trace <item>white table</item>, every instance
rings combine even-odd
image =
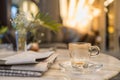
[[[100,63],[103,64],[103,68],[99,71],[94,73],[92,73],[88,75],[80,75],[76,77],[72,76],[74,77],[74,80],[105,80],[109,79],[114,76],[118,74],[120,71],[120,60],[117,59],[117,58],[101,53],[99,53],[101,54],[97,57],[92,60],[96,60],[95,61]],[[70,77],[65,73],[60,70],[61,69],[59,65],[59,63],[66,61],[70,60],[69,59],[69,55],[68,50],[64,49],[58,49],[57,52],[59,55],[55,63],[56,64],[53,64],[49,70],[41,77],[8,77],[4,76],[6,77],[2,76],[1,75],[0,80],[67,80],[66,78]],[[4,56],[6,52],[3,53],[2,51],[0,54],[0,56]],[[7,54],[10,54],[11,56],[12,53],[7,52]],[[42,50],[44,50],[43,48]]]

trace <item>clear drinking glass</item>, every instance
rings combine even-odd
[[[16,41],[16,45],[17,49],[16,47],[17,51],[26,51],[27,50],[26,43],[26,36],[27,38],[26,34],[28,33],[20,31],[16,31],[15,33]]]
[[[81,42],[75,42],[73,43],[69,43],[69,50],[70,60],[68,61],[61,62],[59,65],[61,69],[61,71],[65,74],[64,77],[65,80],[72,80],[76,79],[74,80],[96,80],[96,76],[94,79],[94,77],[91,79],[91,78],[89,79],[89,77],[85,77],[90,75],[92,74],[96,74],[96,70],[97,71],[101,69],[103,65],[95,62],[91,60],[91,58],[98,57],[100,51],[99,47],[95,46],[93,46],[89,43]],[[98,75],[98,79],[101,80],[101,79]]]
[[[90,57],[93,57],[94,55],[94,57],[98,55],[99,55],[99,51],[100,51],[99,47],[95,46],[93,46],[89,43],[83,42],[75,42],[73,43],[69,43],[69,52],[71,59],[71,64],[72,68],[76,70],[84,73],[88,71],[89,70],[95,70],[102,67],[101,65],[95,64],[94,63],[90,61]]]

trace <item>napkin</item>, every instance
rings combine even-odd
[[[22,53],[20,54],[18,54],[4,58],[2,58],[2,60],[6,60],[5,64],[1,64],[0,67],[0,75],[3,76],[30,76],[28,77],[32,76],[30,77],[37,76],[41,76],[44,72],[48,71],[49,68],[54,62],[57,57],[57,54],[52,52],[39,53],[35,54],[37,53],[33,53],[32,55],[31,52],[29,52],[25,53],[26,55],[28,55],[23,57],[25,58],[21,57],[21,55],[25,55]],[[11,61],[17,58],[14,57],[18,56],[19,55],[19,56],[20,57],[16,59],[23,59],[24,60],[19,60],[13,61]],[[33,58],[34,59],[28,59],[30,60],[25,59],[26,56],[27,59],[29,55],[29,57],[29,58]],[[26,62],[21,62],[24,61]],[[30,54],[27,54],[29,53],[30,53]]]

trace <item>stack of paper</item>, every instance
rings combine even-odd
[[[11,56],[3,57],[5,58],[0,58],[0,75],[3,76],[30,76],[28,77],[32,76],[30,77],[35,76],[40,76],[49,69],[50,65],[53,64],[53,63],[55,60],[57,56],[57,54],[52,51],[48,52],[36,53],[38,52],[29,51],[28,51],[21,53],[17,53]]]

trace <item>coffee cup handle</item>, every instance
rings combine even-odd
[[[98,55],[100,51],[100,48],[97,46],[92,46],[89,48],[90,56],[92,57]]]

